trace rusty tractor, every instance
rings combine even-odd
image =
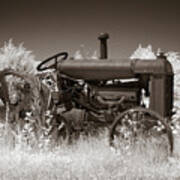
[[[84,118],[81,123],[82,125],[80,129],[86,128],[87,124],[93,121],[101,126],[109,127],[109,141],[111,145],[115,146],[118,138],[136,138],[141,134],[147,137],[152,136],[163,136],[165,135],[169,143],[169,147],[171,152],[173,151],[173,135],[170,127],[168,123],[170,121],[173,114],[173,80],[174,76],[173,69],[170,63],[162,53],[156,60],[124,59],[109,59],[108,57],[107,44],[108,34],[104,33],[99,36],[100,44],[100,59],[89,59],[77,60],[70,58],[68,60],[68,52],[63,52],[59,53],[41,62],[36,69],[39,71],[44,71],[48,69],[54,69],[56,74],[58,91],[52,93],[56,107],[63,105],[64,109],[60,116],[62,116],[74,108],[82,110],[85,112]]]

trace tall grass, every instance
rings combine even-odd
[[[179,154],[176,154],[176,158],[164,156],[161,147],[154,147],[154,143],[148,142],[144,145],[141,143],[135,146],[130,146],[125,150],[122,141],[122,147],[116,150],[110,148],[104,134],[101,136],[97,138],[80,139],[76,144],[69,146],[62,145],[56,148],[47,150],[43,149],[39,150],[29,149],[24,147],[24,149],[20,148],[10,149],[5,145],[1,144],[0,157],[0,178],[8,180],[12,179],[17,180],[22,179],[27,180],[34,179],[38,180],[45,179],[49,180],[62,179],[62,180],[69,179],[89,180],[92,179],[142,179],[173,179],[180,176],[180,169]]]
[[[6,41],[4,45],[1,49],[0,47],[0,70],[2,70],[6,68],[10,68],[18,72],[25,73],[34,74],[36,71],[36,66],[35,68],[36,63],[35,58],[31,51],[28,50],[21,44],[17,46],[13,43],[12,39],[7,42]]]

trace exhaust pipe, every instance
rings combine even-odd
[[[107,59],[108,55],[107,48],[107,39],[109,39],[109,34],[107,33],[101,33],[98,38],[100,41],[100,59]]]

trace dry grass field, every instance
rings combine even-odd
[[[175,150],[173,157],[168,156],[166,151],[163,146],[163,142],[161,142],[161,146],[155,144],[155,140],[143,143],[143,139],[135,145],[129,144],[127,147],[127,142],[122,142],[122,147],[116,150],[108,147],[107,134],[103,134],[97,138],[79,139],[76,144],[70,146],[64,145],[54,148],[30,148],[21,144],[16,144],[16,148],[12,148],[12,144],[8,143],[3,139],[1,139],[0,160],[0,179],[5,180],[43,180],[56,180],[60,179],[65,180],[69,179],[88,180],[92,179],[102,180],[107,179],[111,180],[122,179],[171,179],[180,178],[180,155],[179,151],[180,145],[179,136],[176,137]]]

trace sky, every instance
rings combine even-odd
[[[154,50],[160,48],[164,51],[180,51],[180,1],[178,0],[123,0],[41,0],[4,0],[6,1],[1,0],[0,5],[0,47],[3,47],[4,41],[8,41],[11,37],[16,45],[24,41],[24,46],[35,54],[37,60],[42,60],[56,53],[63,51],[68,51],[71,57],[78,49],[91,54],[95,51],[99,52],[99,42],[97,38],[100,32],[107,32],[111,35],[108,41],[109,58],[129,57],[134,51],[140,42],[144,46],[151,44]]]

